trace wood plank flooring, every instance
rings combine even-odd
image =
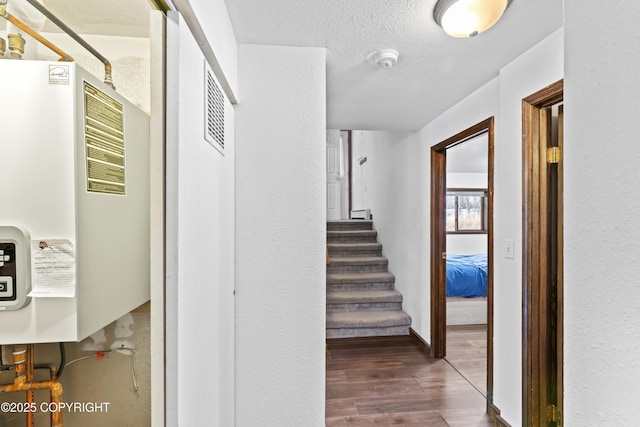
[[[494,425],[486,414],[486,399],[444,359],[432,359],[422,344],[408,336],[395,337],[361,338],[328,340],[326,359],[326,426],[394,426],[399,425],[407,427],[444,426],[473,427]]]
[[[487,371],[487,324],[480,324],[478,325],[465,325],[447,326],[447,354],[446,358],[450,363],[455,368],[486,397]]]

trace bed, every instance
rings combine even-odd
[[[447,325],[487,324],[487,254],[477,254],[475,255],[448,255],[446,263],[447,279],[447,288],[446,309]]]
[[[475,254],[473,255],[447,255],[446,264],[447,291],[446,293],[447,297],[464,297],[468,298],[477,297],[487,297],[487,254]]]

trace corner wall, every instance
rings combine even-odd
[[[636,425],[640,416],[640,374],[638,327],[640,323],[640,288],[637,276],[640,247],[640,193],[636,186],[640,179],[640,132],[638,128],[640,113],[640,87],[638,80],[640,41],[640,8],[635,0],[620,0],[614,4],[590,0],[565,0],[565,155],[565,315],[565,426],[589,426],[593,425],[622,426]]]
[[[232,107],[226,99],[224,103],[225,140],[224,155],[205,140],[205,58],[182,17],[172,12],[167,17],[167,123],[166,146],[166,254],[165,326],[166,426],[195,426],[205,424],[213,426],[234,426],[234,394],[229,392],[234,389],[234,243],[234,166],[234,115]]]
[[[236,229],[236,425],[273,427],[324,426],[326,245],[326,146],[325,49],[253,45],[239,45],[239,102],[236,112]]]

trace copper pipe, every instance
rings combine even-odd
[[[30,28],[24,23],[6,11],[6,7],[0,5],[0,15],[4,18],[9,22],[13,24],[38,41],[53,51],[61,57],[60,60],[61,61],[73,62],[73,58],[46,39],[34,30]]]
[[[35,348],[33,344],[27,345],[26,358],[26,364],[25,368],[26,374],[26,382],[31,384],[34,380],[34,372]],[[26,415],[26,423],[27,427],[34,427],[34,412],[28,411]],[[34,402],[34,392],[30,390],[26,392],[26,401],[29,406],[27,407],[31,408]]]
[[[82,46],[97,58],[104,64],[105,74],[104,83],[111,87],[112,89],[116,89],[112,79],[112,69],[109,60],[102,55],[87,42],[69,27],[65,24],[42,4],[36,0],[27,0],[27,2],[41,13],[53,23],[61,29]]]
[[[53,407],[55,407],[56,411],[51,412],[51,427],[63,427],[62,404],[62,397],[63,389],[61,383],[55,380],[42,381],[36,382],[32,380],[27,380],[28,376],[28,371],[31,370],[31,375],[33,375],[33,345],[16,345],[13,352],[16,376],[12,384],[0,385],[0,393],[9,392],[27,392],[27,395],[34,390],[46,389],[50,390],[50,401]]]
[[[27,345],[16,345],[14,349],[13,355],[15,368],[15,376],[16,378],[14,384],[18,383],[23,384],[26,380],[26,361]]]

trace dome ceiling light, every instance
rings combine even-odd
[[[435,20],[444,30],[449,36],[460,38],[473,37],[491,28],[501,17],[512,0],[439,0],[435,6],[433,14]]]

